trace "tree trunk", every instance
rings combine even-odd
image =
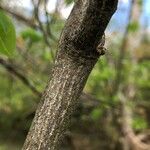
[[[41,101],[36,112],[36,114],[31,127],[24,145],[22,150],[56,150],[69,122],[70,117],[78,102],[78,99],[83,89],[89,75],[91,71],[98,59],[100,55],[96,50],[99,43],[106,27],[111,17],[115,11],[117,6],[117,0],[78,0],[75,5],[67,21],[64,29],[61,35],[59,43],[59,49],[56,57],[54,66],[52,70],[52,76],[46,88]]]

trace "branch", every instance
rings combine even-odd
[[[48,0],[44,0],[44,8],[46,20],[46,31],[51,38],[55,41],[56,41],[56,39],[53,35],[51,31],[50,24],[51,26],[51,23],[49,19],[49,14],[47,10],[47,6]]]
[[[99,43],[103,35],[108,23],[111,18],[111,17],[116,10],[117,8],[117,4],[118,0],[94,0],[96,1],[90,0],[77,0],[72,11],[70,16],[69,17],[65,26],[65,28],[60,39],[60,49],[64,49],[63,45],[67,45],[67,47],[65,47],[65,52],[62,53],[66,52],[70,55],[77,55],[77,59],[79,57],[92,58],[97,57],[98,54],[96,50],[95,50]],[[77,52],[76,52],[71,48],[73,47],[79,51]]]
[[[1,5],[0,4],[0,9],[1,9],[6,12],[13,16],[18,20],[23,22],[24,23],[28,26],[29,26],[34,29],[38,29],[40,27],[38,25],[33,22],[33,20],[29,19],[22,15],[18,13],[13,11],[9,8],[5,7]]]
[[[44,27],[40,19],[39,15],[39,11],[40,5],[42,1],[40,0],[36,1],[36,2],[33,0],[32,1],[34,8],[35,17],[39,25],[39,27],[43,34],[43,39],[44,37],[45,42],[50,49],[51,49],[51,45],[48,38],[49,38],[49,36],[53,34],[51,34],[49,29],[50,27],[50,26],[48,18],[47,19],[47,24],[48,22],[47,26],[47,30],[45,31]],[[54,61],[54,54],[52,50],[50,51],[51,53],[52,58]],[[46,17],[48,17],[47,11],[45,7],[45,9],[46,13],[45,11]]]
[[[41,97],[41,94],[32,84],[24,75],[25,74],[23,74],[18,71],[17,70],[15,67],[4,59],[2,58],[0,58],[0,63],[5,69],[6,67],[6,70],[14,75],[23,82],[26,86],[30,88],[33,93],[39,97]]]
[[[29,87],[29,88],[33,93],[39,97],[41,97],[41,95],[42,93],[37,90],[36,87],[34,87],[31,83],[27,78],[28,77],[26,77],[16,69],[16,67],[11,64],[6,60],[0,57],[0,63],[7,71],[11,73],[19,79],[20,79],[20,81],[28,87]],[[85,93],[83,92],[80,98],[81,100],[81,104],[79,105],[82,105],[85,109],[88,108],[94,108],[98,106],[102,103],[105,103],[101,100],[97,99],[90,94]]]
[[[43,37],[45,41],[45,42],[50,49],[51,47],[51,46],[48,40],[48,36],[44,29],[44,28],[41,21],[40,22],[39,16],[37,20],[39,25],[37,25],[37,24],[32,21],[34,20],[29,19],[22,15],[14,11],[13,11],[9,8],[5,7],[1,5],[0,4],[0,9],[1,9],[13,16],[18,20],[23,22],[24,23],[28,26],[29,26],[34,29],[38,29],[43,33]],[[50,36],[52,40],[56,42],[56,38],[54,36],[50,31],[50,24],[48,25],[49,31],[48,30],[49,34],[49,38]],[[36,11],[35,10],[36,14],[35,14],[36,16],[38,12]]]
[[[112,95],[115,95],[119,89],[120,83],[122,79],[123,63],[123,59],[124,59],[127,46],[128,38],[130,24],[132,17],[133,13],[133,9],[135,1],[136,0],[131,0],[131,2],[129,14],[128,19],[127,26],[124,33],[122,43],[120,48],[119,57],[117,61],[116,69],[117,73],[116,74],[116,78],[114,84],[113,92],[111,93],[115,93]]]
[[[96,49],[99,44],[104,33],[104,31],[113,14],[117,8],[118,0],[78,0],[75,4],[73,9],[67,21],[64,29],[61,35],[59,43],[59,48],[55,62],[55,63],[52,69],[51,79],[47,84],[47,86],[37,109],[32,125],[28,134],[22,150],[49,150],[47,149],[54,150],[58,149],[61,140],[68,125],[71,116],[77,105],[79,96],[80,96],[85,85],[89,75],[97,61],[100,56]]]
[[[146,137],[146,134],[144,134],[145,136],[136,135],[133,130],[131,126],[131,120],[132,122],[131,118],[132,120],[131,115],[132,115],[131,113],[131,109],[130,111],[129,107],[127,107],[126,101],[127,101],[125,97],[123,95],[121,98],[121,113],[122,119],[121,124],[121,128],[123,132],[123,134],[127,142],[126,145],[130,146],[130,148],[132,148],[134,150],[149,150],[150,148],[150,144],[146,143],[143,142],[145,137]],[[130,97],[129,95],[125,96],[129,98]]]

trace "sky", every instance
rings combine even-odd
[[[16,4],[25,8],[32,9],[32,5],[31,0],[12,0],[10,5],[16,5]],[[65,6],[65,8],[63,7],[61,11],[64,18],[67,18],[68,17],[73,6],[73,5],[70,6],[66,8]],[[47,7],[49,11],[50,12],[51,12],[55,9],[55,5],[57,0],[49,0],[48,7]],[[124,3],[128,3],[129,0],[119,0],[122,1]]]
[[[129,4],[130,0],[120,0],[120,4],[118,10],[115,14],[112,20],[112,21],[116,21],[117,23],[117,27],[115,28],[121,28],[123,24],[125,27],[128,15],[129,6],[130,6]],[[150,28],[150,0],[143,0],[144,3],[143,8],[143,12],[140,20],[142,25],[148,27],[146,28]],[[12,0],[10,4],[11,5],[16,5],[16,4],[21,6],[30,10],[32,10],[32,5],[31,0]],[[66,8],[65,6],[62,7],[61,12],[63,17],[66,18],[68,17],[73,6],[73,5],[70,6]],[[50,13],[51,12],[55,9],[56,0],[49,0],[48,7],[47,7]]]
[[[144,12],[142,14],[142,21],[146,23],[145,26],[147,26],[150,30],[150,0],[144,0],[144,4],[143,8]]]
[[[12,0],[10,5],[18,5],[24,7],[24,8],[28,8],[30,11],[32,9],[32,5],[31,0]],[[62,11],[62,16],[65,18],[67,18],[70,13],[71,9],[72,9],[73,5],[70,6],[66,8],[67,7],[62,7],[61,13]],[[49,0],[48,6],[47,7],[49,12],[52,12],[55,8],[56,0]]]

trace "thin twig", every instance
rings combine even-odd
[[[48,39],[48,35],[47,31],[45,31],[44,27],[40,19],[39,14],[39,10],[41,2],[41,0],[38,0],[37,4],[33,1],[35,0],[32,0],[32,1],[34,8],[35,18],[36,18],[39,25],[41,32],[42,30],[44,41],[45,39],[45,42],[50,49],[51,49],[51,45]],[[54,54],[52,50],[51,51],[52,60],[54,61]]]
[[[26,86],[30,88],[33,93],[40,97],[41,96],[41,92],[38,91],[35,86],[32,85],[32,84],[26,76],[18,71],[15,66],[14,66],[6,60],[1,57],[0,58],[0,63],[6,70],[14,75],[23,82]],[[104,103],[104,101],[97,99],[90,94],[88,94],[84,92],[83,92],[81,96],[82,101],[84,106],[89,107],[96,107],[103,103]]]
[[[39,97],[41,96],[41,92],[38,91],[34,85],[33,87],[33,84],[29,81],[25,75],[19,72],[16,68],[17,67],[15,67],[10,63],[4,59],[2,58],[0,58],[0,63],[6,70],[14,75],[23,82],[26,86],[30,88],[33,93]]]
[[[46,20],[46,27],[48,35],[55,41],[56,41],[56,39],[53,35],[51,31],[50,24],[51,26],[51,23],[49,18],[49,14],[47,10],[47,6],[48,0],[44,0],[44,8]]]
[[[29,19],[22,15],[14,11],[13,11],[9,8],[5,7],[1,5],[0,4],[0,9],[8,13],[13,16],[18,20],[23,22],[24,23],[28,26],[29,26],[34,29],[39,29],[39,26],[35,23],[34,23],[32,19]]]
[[[111,93],[115,94],[114,93],[116,94],[118,92],[121,80],[122,80],[122,76],[123,64],[123,60],[125,56],[126,46],[127,46],[128,38],[130,23],[132,18],[133,10],[134,2],[136,1],[132,0],[131,3],[130,10],[127,22],[127,26],[124,33],[121,48],[120,46],[120,51],[119,56],[116,67],[117,74],[116,72],[116,78],[114,84],[113,92]]]

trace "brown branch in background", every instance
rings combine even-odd
[[[124,139],[125,137],[124,149],[139,150],[150,150],[150,144],[146,143],[143,142],[145,138],[147,135],[148,134],[144,134],[142,135],[144,136],[139,136],[143,134],[136,135],[137,134],[135,134],[133,129],[132,128],[132,113],[131,109],[127,106],[127,99],[133,99],[133,96],[135,96],[129,93],[131,92],[127,92],[125,96],[123,94],[120,98],[121,106],[121,110],[120,108],[121,112],[120,111],[121,115],[121,129],[123,133]],[[127,87],[129,88],[131,87]],[[131,89],[127,89],[129,90]]]
[[[56,0],[55,9],[54,13],[57,14],[61,13],[60,12],[60,8],[61,0]]]
[[[34,0],[32,0],[33,6],[34,6],[34,10],[35,18],[36,18],[39,25],[39,29],[40,28],[42,32],[44,37],[47,37],[47,33],[45,31],[42,23],[39,17],[39,9],[41,1],[42,0],[38,0],[37,3],[37,5]],[[47,39],[46,40],[47,42]]]
[[[150,149],[150,145],[145,143],[144,143],[142,138],[140,139],[138,135],[135,134],[131,124],[132,122],[132,113],[131,109],[127,106],[128,99],[133,99],[135,95],[135,89],[133,85],[128,85],[128,87],[126,87],[126,91],[128,92],[123,92],[120,94],[119,101],[120,105],[119,107],[121,120],[120,125],[120,127],[123,133],[124,139],[124,149],[126,150],[130,149],[135,150],[148,150]],[[123,76],[122,72],[124,68],[123,61],[123,60],[125,57],[126,50],[128,45],[128,39],[130,23],[133,15],[133,9],[135,4],[135,0],[131,0],[130,12],[129,13],[127,26],[124,33],[121,47],[120,48],[119,58],[118,59],[116,68],[117,72],[117,73],[113,90],[112,95],[115,95],[120,90],[120,86]],[[117,116],[116,118],[118,118]]]
[[[39,12],[41,1],[42,0],[38,0],[36,4],[34,0],[32,0],[32,1],[34,8],[35,17],[39,25],[41,32],[42,30],[44,41],[45,39],[45,42],[50,49],[51,49],[51,46],[51,45],[48,38],[49,36],[47,31],[45,31],[44,27],[41,21],[39,16]],[[51,50],[51,55],[54,62],[54,54],[52,50]]]
[[[48,6],[47,2],[48,4],[48,0],[44,0],[44,8],[46,20],[46,31],[47,33],[51,38],[52,39],[55,41],[56,41],[56,39],[53,35],[51,31],[50,24],[49,14],[47,10],[47,4]]]
[[[50,30],[50,24],[49,15],[47,10],[47,6],[48,0],[44,0],[44,8],[46,19],[46,24],[47,32],[50,36],[51,34],[51,30],[50,32],[51,28]]]
[[[0,63],[6,70],[14,75],[23,82],[26,86],[30,88],[33,93],[39,97],[41,96],[41,93],[35,88],[37,87],[34,87],[30,81],[23,75],[25,74],[20,73],[13,65],[4,59],[2,58],[0,58]]]
[[[8,13],[13,16],[18,20],[22,22],[28,26],[29,26],[34,29],[39,29],[39,27],[35,22],[34,24],[33,20],[29,19],[22,15],[14,11],[13,11],[9,8],[5,7],[1,5],[0,4],[0,9]]]
[[[122,80],[122,76],[123,64],[123,59],[124,59],[127,46],[128,38],[130,24],[132,17],[133,12],[133,8],[135,1],[136,0],[132,0],[131,2],[129,14],[127,22],[127,26],[124,33],[121,48],[120,46],[120,51],[118,61],[117,59],[116,69],[117,73],[116,74],[116,78],[114,84],[114,86],[112,94],[114,95],[118,92],[121,80]]]

